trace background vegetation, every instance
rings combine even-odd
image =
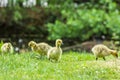
[[[38,4],[44,0],[37,0],[37,4],[35,6],[29,7],[23,7],[22,2],[26,1],[24,0],[17,0],[17,2],[15,6],[12,6],[12,3],[7,4],[10,6],[6,7],[1,7],[0,10],[0,27],[2,27],[2,29],[0,31],[0,36],[3,37],[8,37],[10,36],[12,38],[25,37],[29,38],[34,37],[41,38],[45,40],[54,40],[57,38],[69,39],[78,41],[82,42],[83,41],[94,39],[99,39],[103,38],[103,36],[107,39],[119,39],[120,32],[119,27],[120,29],[120,10],[119,6],[120,1],[118,0],[98,0],[100,1],[92,0],[65,0],[67,1],[61,0],[45,0],[46,3],[47,1],[47,6],[40,4]]]

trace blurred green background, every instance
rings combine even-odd
[[[17,43],[22,42],[23,39],[25,44],[26,43],[30,40],[35,40],[40,42],[41,41],[52,42],[51,45],[57,38],[61,38],[64,41],[66,46],[74,45],[80,43],[87,41],[95,41],[102,40],[115,41],[116,44],[119,45],[120,33],[120,1],[118,0],[1,0],[0,3],[0,30],[0,37],[2,41],[6,41],[17,42]]]

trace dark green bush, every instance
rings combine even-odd
[[[119,5],[120,1],[118,0],[65,0],[42,0],[48,2],[48,6],[42,6],[38,4],[41,4],[41,0],[38,0],[36,6],[28,8],[24,8],[22,5],[22,2],[26,0],[17,0],[17,2],[15,6],[12,6],[11,1],[14,1],[12,0],[8,0],[11,2],[7,5],[10,7],[2,8],[0,10],[0,27],[2,27],[2,29],[0,31],[0,35],[8,35],[8,37],[14,35],[19,38],[25,35],[37,35],[41,40],[41,38],[46,40],[47,36],[49,40],[54,40],[57,38],[73,39],[77,39],[80,41],[91,39],[97,36],[99,38],[103,35],[110,38],[111,39],[119,39],[120,32],[119,28],[120,24],[120,7],[119,9],[120,3]]]
[[[120,35],[120,16],[119,12],[120,13],[116,6],[117,4],[111,0],[107,1],[103,0],[100,2],[99,3],[101,4],[96,4],[93,6],[89,6],[92,4],[88,3],[87,5],[80,4],[76,7],[73,5],[70,6],[70,8],[65,8],[61,9],[60,13],[61,13],[63,20],[59,19],[56,20],[55,23],[49,23],[47,24],[49,35],[48,39],[53,40],[55,40],[57,38],[77,38],[82,41],[87,40],[94,37],[94,36],[101,37],[103,35],[105,35],[107,37],[109,36],[111,39],[116,37],[113,37],[119,35]],[[102,5],[102,7],[100,8],[98,8],[98,7]],[[120,38],[120,37],[118,37],[116,38]],[[89,7],[86,7],[87,6]]]

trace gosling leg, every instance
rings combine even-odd
[[[104,56],[103,58],[105,60],[106,60]]]
[[[96,62],[98,60],[97,56],[96,58]]]

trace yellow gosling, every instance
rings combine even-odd
[[[61,47],[62,41],[61,39],[57,39],[55,44],[56,46],[51,48],[48,52],[47,55],[47,56],[49,60],[60,61],[62,55],[62,51]]]
[[[47,53],[50,48],[53,48],[51,46],[44,42],[39,43],[33,42],[35,41],[30,41],[28,44],[29,48],[30,46],[32,50],[33,51],[40,54],[42,56],[47,56]]]
[[[28,45],[34,53],[35,51],[36,53],[37,47],[37,43],[34,41],[30,41],[28,44]]]
[[[38,43],[37,46],[37,52],[42,56],[47,56],[48,50],[52,48],[51,46],[44,42],[40,42],[42,43]]]
[[[4,43],[1,47],[1,52],[2,54],[9,53],[7,54],[11,53],[10,54],[14,52],[14,49],[11,43],[9,41],[8,43]]]
[[[93,50],[91,50],[96,58],[97,61],[99,57],[101,57],[105,60],[106,60],[105,57],[105,56],[112,55],[117,58],[118,58],[118,54],[116,50],[112,50],[110,49],[106,46],[102,44],[97,44],[99,45],[95,45],[92,49]]]

